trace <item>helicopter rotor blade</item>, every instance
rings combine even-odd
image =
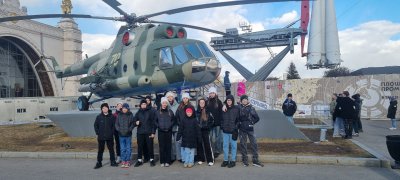
[[[213,33],[218,34],[225,36],[236,38],[236,39],[251,43],[260,45],[263,47],[267,47],[267,45],[261,42],[259,42],[252,40],[240,37],[241,36],[235,35],[230,34],[215,30],[202,27],[185,24],[176,23],[166,22],[159,21],[147,20],[146,23],[150,23],[167,24],[177,26],[190,28]]]
[[[120,17],[109,17],[95,16],[80,14],[42,14],[40,15],[33,15],[19,16],[15,16],[0,18],[0,23],[3,22],[12,21],[23,20],[34,19],[53,18],[83,18],[98,19],[107,20],[120,21],[124,21],[124,19]]]
[[[122,4],[120,3],[116,0],[103,0],[103,2],[104,2],[112,8],[122,15],[127,17],[128,15],[129,17],[128,13],[127,13],[118,7],[119,6]]]
[[[141,16],[138,17],[138,19],[147,19],[152,17],[157,16],[164,14],[168,14],[168,15],[185,12],[195,10],[211,8],[218,7],[230,6],[239,5],[249,4],[264,3],[277,2],[296,1],[303,1],[301,0],[236,0],[238,1],[219,2],[215,3],[203,4],[190,6],[172,9],[155,13]]]

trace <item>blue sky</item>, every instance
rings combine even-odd
[[[394,22],[400,22],[400,13],[397,11],[400,6],[400,0],[337,0],[335,2],[337,19],[339,31],[340,30],[351,27],[366,22],[374,20],[388,20]],[[277,17],[281,16],[281,15],[290,11],[295,10],[300,13],[300,2],[282,2],[280,3],[269,3],[253,5],[247,5],[243,7],[249,11],[244,14],[250,21],[261,21],[268,18]],[[60,13],[61,11],[59,7],[61,0],[39,1],[34,6],[27,2],[32,0],[21,0],[21,6],[26,2],[28,3],[28,10],[29,14],[54,13]],[[77,20],[82,31],[88,33],[102,33],[109,34],[115,32],[114,28],[98,28],[97,25],[103,25],[105,22],[101,20]],[[72,1],[74,6],[73,13],[82,14],[88,13],[87,7],[81,7],[73,0]],[[189,13],[195,14],[203,12],[201,11],[196,11],[169,16],[173,19],[179,19],[180,15],[184,16]],[[58,22],[57,18],[52,20],[41,20],[39,21],[54,25]],[[135,9],[128,9],[124,3],[120,8],[128,12]],[[105,4],[100,0],[90,0],[95,4]],[[117,15],[110,7],[109,9],[110,13]],[[192,4],[198,4],[195,0]],[[93,15],[103,15],[101,14],[90,14]]]
[[[400,5],[400,0],[335,0],[335,4],[342,58],[345,61],[341,64],[353,70],[369,66],[400,65],[398,58],[400,54],[400,14],[397,9]],[[193,11],[169,16],[164,15],[155,19],[160,20],[203,26],[223,31],[227,28],[238,27],[238,23],[243,20],[251,22],[254,28],[258,30],[283,27],[300,16],[300,2],[281,2],[279,3],[270,3]],[[118,29],[120,23],[98,20],[76,20],[83,34],[83,51],[91,55],[105,48],[109,45]],[[123,5],[119,7],[127,12],[134,12],[140,15],[185,6],[226,0],[119,0]],[[116,12],[100,0],[72,0],[74,7],[72,11],[77,14],[87,14],[103,16],[119,16]],[[299,46],[296,46],[295,54],[286,56],[271,75],[280,77],[286,70],[290,62],[295,62],[301,77],[320,77],[325,70],[308,70],[304,67],[306,60],[299,55]],[[238,60],[251,71],[255,71],[268,57],[265,49],[231,52],[232,57]],[[20,0],[22,6],[28,6],[28,14],[35,14],[60,13],[61,0]],[[188,32],[189,38],[197,39],[208,42],[213,34],[190,30]],[[235,71],[232,67],[222,58],[225,70]],[[59,19],[41,21],[55,26]],[[99,47],[99,40],[104,41],[104,46]],[[281,48],[273,48],[274,52],[279,52]],[[245,61],[241,59],[254,59],[254,61]],[[236,73],[236,77],[240,80],[241,76]],[[382,59],[378,63],[376,59]],[[235,72],[230,74],[235,76]]]

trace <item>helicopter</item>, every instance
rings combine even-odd
[[[82,75],[86,74],[88,76],[80,78],[79,92],[90,92],[89,96],[79,96],[77,106],[80,111],[87,111],[90,104],[114,97],[132,97],[144,94],[154,94],[200,87],[210,83],[217,79],[221,71],[221,63],[204,42],[187,38],[187,32],[184,28],[190,28],[214,33],[235,38],[244,42],[261,44],[252,40],[206,28],[184,24],[150,20],[149,18],[165,14],[169,15],[194,10],[235,5],[291,1],[302,1],[300,0],[242,0],[195,5],[168,10],[141,16],[137,16],[133,13],[129,14],[118,7],[122,5],[116,0],[102,0],[108,5],[122,15],[121,17],[107,17],[78,14],[48,14],[17,16],[0,18],[0,23],[10,21],[47,18],[78,18],[99,19],[125,22],[126,25],[121,26],[114,41],[108,49],[63,69],[61,69],[54,57],[45,57],[41,59],[50,59],[53,65],[54,72],[57,78],[63,78]],[[93,94],[101,98],[90,101]]]

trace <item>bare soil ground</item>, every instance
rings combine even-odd
[[[58,127],[42,127],[38,124],[23,124],[25,125],[0,126],[0,151],[8,151],[49,152],[97,152],[97,143],[96,138],[92,137],[82,138],[75,138],[69,137]],[[259,139],[258,142],[260,154],[275,155],[306,155],[329,156],[363,157],[373,157],[372,155],[352,143],[348,140],[338,139],[333,139],[331,130],[327,132],[327,136],[328,142],[314,143],[314,141],[319,141],[320,129],[300,129],[312,141],[294,140],[289,140]],[[133,142],[134,152],[137,148],[135,139]],[[155,152],[158,152],[158,145],[155,145]],[[249,147],[249,152],[251,152]]]

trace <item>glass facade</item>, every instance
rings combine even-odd
[[[42,96],[37,78],[27,56],[23,53],[21,49],[9,41],[2,38],[0,38],[0,98],[17,97],[33,97]]]

